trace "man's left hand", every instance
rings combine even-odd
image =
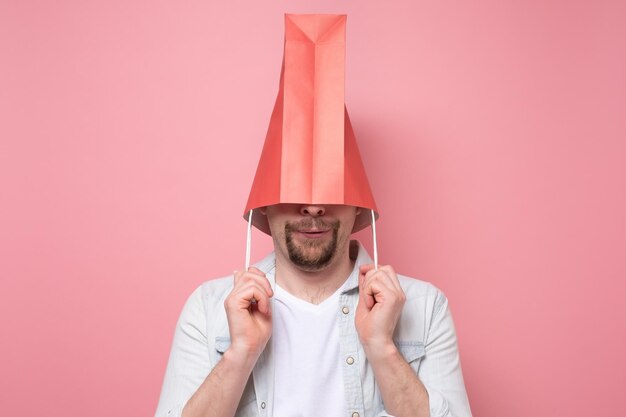
[[[381,355],[396,349],[393,340],[393,334],[401,313],[406,297],[395,272],[390,265],[380,266],[376,271],[373,264],[360,266],[359,283],[359,301],[355,315],[355,324],[360,340],[364,347],[367,355]]]

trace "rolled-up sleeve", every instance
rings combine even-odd
[[[198,287],[189,297],[183,309],[176,326],[173,341],[155,417],[180,417],[185,404],[198,388],[210,372],[210,363],[206,332],[206,314],[202,296],[202,288]]]
[[[448,305],[447,299],[442,292],[438,291],[434,304],[432,317],[425,343],[425,354],[420,365],[418,376],[428,392],[431,417],[471,417],[471,412],[462,374],[456,334],[452,317]]]

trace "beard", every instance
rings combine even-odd
[[[320,219],[306,219],[296,223],[285,223],[285,236],[288,255],[292,263],[305,270],[310,271],[320,270],[329,264],[335,256],[338,244],[338,232],[340,225],[339,221],[330,222]],[[323,230],[332,229],[332,236],[330,241],[322,238],[316,239],[307,239],[301,243],[294,242],[293,234],[299,230],[313,228],[315,227]]]

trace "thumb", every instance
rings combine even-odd
[[[365,286],[365,273],[360,273],[359,276],[359,302],[357,306],[357,310],[361,309],[364,312],[371,310],[371,306],[373,306],[373,301],[374,301],[372,296],[367,294]]]

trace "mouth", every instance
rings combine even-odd
[[[327,235],[331,230],[332,229],[302,229],[297,231],[298,233],[299,234],[305,237],[312,239],[320,238]]]

